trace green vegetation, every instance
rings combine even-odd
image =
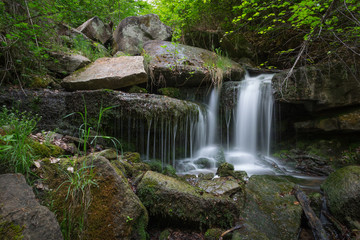
[[[1,239],[8,240],[19,240],[23,239],[22,230],[23,232],[24,227],[22,227],[13,223],[6,221],[3,220],[2,216],[0,216],[0,235]]]
[[[70,0],[66,1],[58,0],[53,1],[45,0],[32,1],[24,0],[1,0],[0,3],[0,69],[0,85],[6,83],[17,84],[21,86],[31,86],[34,78],[38,77],[42,78],[49,73],[45,67],[46,61],[51,61],[49,52],[56,51],[68,51],[67,46],[69,39],[60,38],[56,32],[62,22],[75,28],[94,16],[98,16],[105,23],[109,22],[116,27],[119,21],[127,17],[140,14],[149,9],[149,4],[142,0],[136,1],[114,0],[95,1],[87,0]],[[76,39],[73,44],[76,51],[80,51],[88,57],[93,60],[100,56],[107,55],[107,50],[99,48],[101,46],[89,46],[93,44],[82,39]]]
[[[35,128],[37,123],[41,119],[36,115],[34,115],[28,112],[21,112],[17,110],[13,109],[10,110],[3,106],[0,113],[0,168],[6,171],[15,172],[24,174],[28,179],[31,173],[30,168],[32,166],[34,158],[33,150],[30,144],[29,136]]]

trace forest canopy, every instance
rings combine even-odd
[[[64,42],[56,33],[56,27],[61,23],[76,28],[91,17],[97,16],[105,23],[113,23],[114,29],[122,19],[131,16],[152,13],[158,14],[161,20],[173,28],[173,40],[189,44],[200,35],[215,36],[219,39],[206,45],[210,50],[221,49],[224,54],[228,50],[220,43],[226,38],[235,45],[241,45],[245,41],[250,44],[252,51],[250,58],[258,67],[278,68],[283,69],[298,65],[312,64],[324,61],[340,61],[352,66],[358,61],[360,54],[359,48],[360,42],[360,2],[356,0],[241,0],[154,0],[150,1],[138,0],[35,0],[0,0],[0,6],[0,66],[0,85],[7,79],[16,79],[19,83],[26,79],[30,79],[35,74],[44,74],[46,70],[42,63],[49,58],[48,51],[67,51]],[[92,52],[95,58],[102,55]]]

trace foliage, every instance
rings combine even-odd
[[[73,239],[76,234],[81,239],[82,234],[85,223],[87,211],[90,206],[91,202],[91,187],[98,186],[95,179],[95,175],[93,170],[93,166],[87,164],[86,160],[83,160],[81,164],[70,158],[70,161],[72,166],[67,168],[67,171],[64,172],[67,177],[67,179],[57,188],[57,192],[62,186],[67,186],[67,189],[65,201],[68,202],[68,208],[64,212],[63,220],[61,224],[62,231],[65,239]]]
[[[360,53],[354,47],[359,44],[360,28],[360,2],[355,0],[336,1],[332,0],[313,1],[303,0],[292,1],[284,0],[269,0],[265,1],[255,0],[247,0],[236,6],[234,8],[238,15],[233,21],[237,29],[253,31],[261,35],[264,40],[278,43],[272,46],[273,50],[277,51],[277,58],[284,62],[285,67],[289,67],[298,63],[307,64],[312,64],[327,59],[336,57],[342,61],[347,62],[342,57],[346,52],[346,55],[360,55]],[[289,61],[289,57],[292,57],[292,61]]]
[[[99,58],[105,57],[109,57],[110,55],[109,51],[100,44],[95,42],[95,43],[92,42],[86,39],[81,35],[77,35],[73,41],[73,47],[72,45],[73,50],[84,56],[88,58],[92,61],[94,61]]]
[[[45,67],[45,63],[50,60],[49,52],[59,50],[63,48],[63,44],[56,31],[60,22],[67,24],[73,27],[77,27],[90,18],[97,16],[105,22],[111,22],[117,25],[121,19],[130,16],[140,14],[151,6],[146,1],[140,0],[135,1],[115,0],[92,1],[90,0],[54,0],[56,1],[44,0],[33,1],[25,0],[0,0],[0,86],[4,83],[18,84],[20,87],[30,85],[36,75],[44,76],[48,73]],[[82,46],[82,50],[88,49],[90,51],[90,60],[96,58],[98,54],[105,54],[95,46],[88,48]],[[83,41],[76,44],[83,44]]]
[[[41,119],[36,115],[34,115],[28,112],[21,112],[17,110],[13,109],[10,110],[3,106],[0,115],[0,128],[3,131],[0,135],[0,141],[1,145],[0,148],[0,166],[13,172],[25,174],[24,175],[28,178],[31,173],[30,168],[32,166],[34,158],[33,153],[32,147],[30,146],[28,138],[29,136],[35,128],[37,123]]]
[[[101,106],[98,117],[94,127],[89,122],[88,113],[85,100],[84,98],[84,113],[80,112],[74,112],[69,114],[64,117],[65,118],[69,117],[75,114],[77,114],[81,117],[82,123],[79,128],[79,136],[82,141],[81,142],[82,146],[82,150],[86,155],[87,151],[88,145],[91,145],[96,146],[96,144],[99,138],[102,139],[108,140],[112,142],[117,151],[119,147],[122,153],[122,151],[120,142],[116,138],[108,136],[104,136],[100,134],[101,128],[101,122],[105,112],[113,108],[118,107],[116,106],[112,106],[104,108]],[[80,143],[79,145],[79,151],[80,149]]]

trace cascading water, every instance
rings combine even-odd
[[[258,154],[262,154],[268,157],[270,150],[272,117],[274,100],[273,99],[271,85],[271,81],[273,74],[263,74],[256,77],[250,77],[248,74],[243,81],[239,84],[237,107],[234,122],[234,145],[232,150],[226,153],[226,160],[234,165],[235,170],[245,170],[249,175],[272,172],[269,167],[258,159]]]

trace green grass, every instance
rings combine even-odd
[[[33,150],[29,143],[28,137],[34,130],[41,117],[28,112],[23,112],[13,109],[9,109],[3,106],[0,113],[0,161],[0,168],[8,172],[23,173],[28,180],[31,173],[30,167],[32,166],[35,156],[33,156]]]

